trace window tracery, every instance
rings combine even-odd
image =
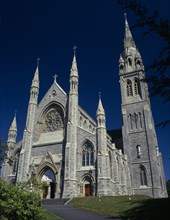
[[[140,95],[140,82],[138,78],[135,78],[134,81],[134,91],[135,95]]]
[[[135,113],[131,114],[131,113],[128,115],[129,121],[130,130],[135,130],[142,129],[143,127],[143,117],[141,113],[142,112],[137,112],[139,113]]]
[[[140,173],[140,185],[143,186],[147,186],[147,180],[146,169],[142,164],[139,169]]]
[[[83,146],[82,153],[82,166],[89,166],[94,165],[94,152],[92,144],[89,142],[85,142]]]
[[[49,131],[53,131],[63,128],[63,119],[60,113],[57,109],[53,109],[47,113],[45,119],[45,125],[47,130]]]
[[[128,98],[129,96],[133,96],[132,85],[132,84],[131,80],[127,80],[126,88],[127,90],[127,94]]]

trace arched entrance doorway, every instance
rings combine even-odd
[[[46,183],[44,187],[43,194],[43,198],[47,198],[47,199],[51,198],[51,199],[55,198],[56,188],[56,178],[54,173],[53,170],[47,167],[42,173],[41,182],[41,183],[44,182]]]
[[[93,190],[94,186],[93,188],[93,182],[91,176],[86,176],[83,178],[84,192],[84,196],[92,196],[93,194],[94,188]]]

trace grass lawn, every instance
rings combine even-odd
[[[62,218],[55,215],[55,214],[44,209],[44,214],[42,219],[40,220],[64,220]]]
[[[141,195],[135,195],[137,196],[132,196],[131,195],[130,200],[128,196],[110,196],[101,197],[101,199],[98,197],[73,198],[70,202],[69,204],[75,207],[86,209],[96,212],[105,214],[110,215],[116,217],[122,217],[123,219],[138,220],[160,220],[164,218],[164,216],[167,216],[166,219],[170,219],[170,210],[169,212],[170,204],[170,198],[157,199],[153,199],[147,196]]]

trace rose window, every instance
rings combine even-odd
[[[47,130],[49,131],[53,131],[63,128],[63,119],[60,113],[60,112],[57,111],[57,109],[55,109],[51,110],[51,111],[47,113],[45,120],[45,125]]]

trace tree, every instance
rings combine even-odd
[[[42,219],[44,211],[42,210],[41,205],[41,200],[39,194],[35,193],[32,193],[22,189],[22,190],[15,186],[11,184],[8,184],[2,180],[0,180],[0,219],[5,220],[38,220]]]
[[[170,102],[170,21],[159,17],[159,13],[157,11],[153,11],[152,13],[149,12],[147,8],[136,0],[117,0],[117,3],[121,5],[123,8],[132,10],[135,14],[137,17],[136,22],[131,28],[135,28],[140,27],[145,29],[144,34],[145,35],[150,33],[154,33],[157,34],[164,43],[165,47],[164,45],[161,50],[159,52],[157,58],[146,68],[146,72],[147,70],[151,70],[153,71],[152,75],[148,76],[145,80],[151,84],[150,90],[150,94],[151,96],[160,95],[162,99],[163,103],[168,102]],[[164,127],[168,124],[170,124],[170,119],[168,119],[158,124],[163,127]]]

